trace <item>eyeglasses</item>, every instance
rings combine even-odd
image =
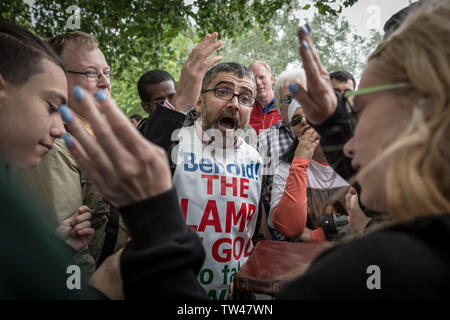
[[[112,72],[108,71],[97,73],[98,72],[89,71],[85,72],[69,71],[65,71],[68,73],[77,74],[86,76],[88,80],[93,81],[99,81],[103,75],[105,77],[108,79],[112,79],[114,76],[114,74]]]
[[[401,88],[406,88],[411,86],[407,83],[396,83],[394,84],[380,85],[378,86],[370,87],[357,90],[351,90],[347,91],[342,95],[340,95],[343,98],[339,99],[339,94],[338,95],[338,104],[343,103],[346,111],[347,117],[347,122],[350,129],[354,131],[357,121],[357,116],[354,110],[353,106],[348,100],[349,97],[354,96],[365,94],[378,92],[396,89]]]
[[[373,87],[365,88],[358,90],[351,90],[347,91],[344,93],[344,97],[347,98],[351,96],[356,96],[358,95],[371,93],[389,90],[406,87],[410,87],[408,83],[397,83],[393,84],[383,85]]]
[[[287,95],[282,99],[281,100],[282,103],[290,104],[294,98],[292,97],[294,96]]]
[[[232,91],[228,89],[222,88],[215,88],[213,89],[206,89],[201,91],[201,93],[205,93],[213,91],[215,96],[216,97],[222,100],[227,101],[231,101],[236,95],[238,98],[238,103],[242,105],[248,107],[253,107],[255,101],[255,97],[254,97],[249,94],[236,94]]]

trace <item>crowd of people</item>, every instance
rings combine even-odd
[[[277,299],[337,299],[449,298],[450,265],[446,242],[450,235],[450,158],[448,142],[450,135],[450,1],[422,0],[400,11],[386,23],[384,39],[370,56],[359,85],[349,70],[325,71],[314,48],[309,24],[300,27],[297,34],[303,70],[289,70],[275,76],[266,62],[254,61],[249,67],[233,62],[220,62],[223,58],[212,54],[222,45],[217,32],[205,36],[192,51],[182,69],[178,82],[165,70],[149,70],[137,80],[137,89],[146,118],[124,115],[111,97],[112,72],[95,37],[80,31],[57,35],[45,42],[21,26],[0,19],[0,143],[1,233],[0,298],[7,299],[225,299],[232,298],[233,280],[254,251],[255,244],[261,240],[297,242],[332,242],[336,244],[318,257],[304,274],[281,289]],[[368,267],[375,265],[381,269],[382,285],[374,290],[366,285]],[[81,284],[69,286],[68,273],[74,266],[80,270]]]

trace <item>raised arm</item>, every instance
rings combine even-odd
[[[299,50],[306,76],[307,88],[299,81],[291,82],[289,87],[294,96],[303,108],[305,115],[311,124],[318,125],[322,123],[330,117],[335,111],[337,104],[337,98],[331,83],[329,75],[322,65],[319,57],[316,52],[311,38],[309,25],[304,25],[298,31],[298,38],[300,45]]]
[[[207,34],[191,52],[187,60],[183,66],[178,84],[177,90],[175,96],[172,101],[172,103],[177,111],[186,112],[190,110],[196,103],[200,95],[202,81],[205,74],[215,63],[219,62],[222,58],[221,56],[211,56],[222,44],[221,40],[216,41],[218,36],[217,31],[212,34]]]

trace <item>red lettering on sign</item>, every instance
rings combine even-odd
[[[247,225],[248,227],[248,225],[251,221],[251,220],[255,214],[256,210],[256,206],[255,205],[250,203],[249,205],[248,203],[248,209],[247,220],[248,220]]]
[[[222,232],[217,206],[215,200],[208,200],[202,219],[198,228],[198,232],[204,232],[207,225],[208,226],[214,226],[215,233],[216,232]],[[210,216],[212,217],[210,220]]]
[[[217,179],[220,177],[217,175],[210,175],[202,174],[201,176],[202,178],[206,178],[208,180],[207,183],[207,194],[212,194],[213,192],[213,180]]]
[[[238,230],[239,232],[243,232],[245,227],[245,223],[247,214],[247,206],[245,202],[242,202],[241,208],[240,209],[237,215],[236,216],[236,211],[234,202],[230,201],[227,202],[226,223],[225,232],[230,233],[232,224],[236,225],[240,222],[239,228]]]
[[[240,181],[240,196],[246,198],[248,198],[248,193],[247,195],[244,191],[249,189],[249,179],[241,178]]]
[[[253,246],[251,238],[237,237],[233,239],[227,238],[221,238],[215,241],[211,248],[212,252],[212,257],[217,261],[222,263],[231,261],[232,257],[233,259],[238,260],[242,257],[249,257],[253,249]],[[248,242],[245,244],[246,240]]]
[[[245,248],[244,255],[244,257],[248,257],[250,256],[252,252],[254,247],[253,248],[253,244],[251,240],[252,239],[249,239]]]
[[[224,196],[226,195],[226,188],[231,187],[233,191],[233,196],[237,196],[237,190],[238,192],[237,183],[237,179],[236,177],[232,177],[232,181],[231,183],[227,183],[226,180],[227,176],[221,176],[221,195]]]
[[[185,221],[186,223],[187,215],[188,205],[189,199],[183,198],[181,200],[181,204],[180,204],[182,212]],[[195,225],[186,225],[189,227],[196,231],[197,231],[197,226]]]
[[[227,238],[222,238],[220,239],[219,239],[213,244],[212,249],[212,255],[215,260],[219,262],[226,262],[230,261],[231,257],[231,248],[226,248],[222,250],[222,254],[226,255],[223,257],[219,255],[219,248],[221,244],[226,243],[230,244],[231,246],[232,242],[231,239]]]
[[[244,247],[245,239],[241,237],[236,237],[233,244],[233,257],[237,260],[239,260],[243,251]],[[239,252],[236,248],[236,245],[239,241],[240,245],[239,246]]]
[[[189,200],[185,198],[182,198],[181,200],[181,204],[180,204],[183,216],[183,217],[186,223],[186,217],[187,213],[188,203]]]

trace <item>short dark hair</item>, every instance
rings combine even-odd
[[[354,89],[356,88],[356,82],[354,77],[350,72],[343,70],[339,70],[341,71],[335,71],[331,73],[330,74],[330,79],[334,79],[341,82],[347,82],[348,80],[352,80]]]
[[[144,118],[140,115],[138,114],[134,114],[130,116],[130,119],[135,119],[136,121],[140,121]]]
[[[253,81],[256,87],[256,82],[253,74],[251,70],[243,65],[238,63],[230,62],[225,62],[216,65],[209,69],[205,75],[202,82],[202,89],[206,89],[210,82],[215,78],[218,73],[224,72],[231,73],[240,78],[249,78]]]
[[[147,85],[156,84],[166,81],[172,81],[175,85],[175,81],[172,75],[166,71],[162,70],[150,70],[142,75],[139,79],[137,85],[138,93],[142,102],[150,102],[152,98],[146,90]]]
[[[47,43],[37,37],[26,29],[18,25],[0,19],[0,73],[5,80],[15,85],[21,85],[28,81],[32,76],[43,71],[41,60],[46,59],[52,62],[64,70],[63,64],[60,59]]]

